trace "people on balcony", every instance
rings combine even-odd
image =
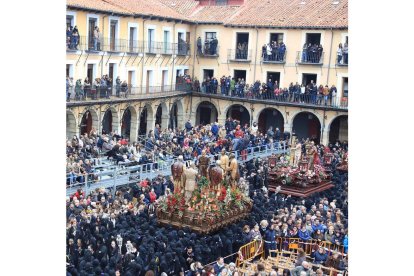
[[[302,50],[301,61],[303,63],[320,63],[323,53],[323,48],[321,44],[317,44],[305,43],[303,46]]]
[[[342,43],[339,43],[337,51],[337,64],[343,64],[343,59],[342,61],[343,53],[343,48]]]
[[[201,55],[203,54],[202,49],[202,41],[200,36],[198,36],[197,41],[197,55]]]
[[[346,43],[348,42],[344,43],[343,52],[343,62],[344,64],[348,64],[348,43]]]
[[[262,59],[265,61],[270,61],[283,62],[285,58],[286,49],[286,45],[283,42],[283,41],[279,43],[275,41],[270,42],[272,43],[265,44],[262,48]]]
[[[66,47],[69,49],[74,50],[78,50],[79,40],[79,32],[77,26],[74,27],[70,26],[67,28],[66,35]]]
[[[93,36],[94,50],[96,51],[100,51],[101,49],[101,45],[99,44],[101,44],[100,40],[101,42],[101,36],[100,32],[99,27],[95,26]]]

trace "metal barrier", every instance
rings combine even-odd
[[[253,241],[247,244],[240,247],[239,252],[238,251],[239,256],[236,261],[236,266],[239,267],[243,265],[244,267],[247,262],[248,262],[259,256],[264,259],[264,252],[265,254],[264,248],[264,244],[263,240],[259,240],[261,241]]]
[[[151,179],[160,174],[167,176],[171,174],[171,165],[178,159],[174,158],[175,159],[159,160],[158,162],[145,164],[122,163],[116,166],[110,165],[106,167],[103,167],[104,171],[95,170],[90,177],[88,174],[84,174],[85,182],[72,184],[69,185],[66,190],[66,195],[69,196],[76,192],[77,188],[83,188],[87,194],[91,190],[101,187],[113,189],[113,193],[117,187],[139,182],[147,178]],[[272,154],[280,154],[288,152],[288,148],[285,143],[282,145],[274,143],[273,145],[269,144],[246,149],[248,155],[241,155],[239,151],[232,151],[239,162],[246,162],[256,157],[266,157]],[[219,158],[220,154],[208,155],[211,161],[213,161]],[[98,181],[91,181],[92,177],[98,178]],[[192,160],[186,160],[195,162],[198,158],[194,157]],[[67,179],[72,176],[66,175]]]
[[[279,237],[276,239],[277,243],[277,247],[279,251],[283,250],[297,252],[298,249],[301,248],[305,251],[306,254],[311,254],[313,249],[315,252],[317,247],[323,247],[328,253],[328,255],[333,253],[331,252],[336,252],[342,255],[346,255],[344,246],[335,244],[325,241],[320,241],[313,239],[308,240],[310,241],[304,241],[298,238],[285,238]]]

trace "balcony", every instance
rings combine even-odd
[[[144,47],[143,46],[142,41],[134,40],[127,40],[126,42],[126,46],[124,50],[126,52],[130,54],[137,54],[145,52],[143,51]]]
[[[336,66],[341,67],[347,67],[348,65],[348,54],[344,54],[341,56],[337,56],[336,59]]]
[[[190,44],[185,42],[174,43],[174,54],[180,56],[187,56],[191,55],[190,52]]]
[[[298,64],[305,65],[321,65],[323,64],[324,52],[320,53],[319,52],[301,51],[297,51],[296,63]]]
[[[197,56],[201,57],[210,58],[214,58],[219,57],[219,47],[218,45],[211,47],[211,44],[209,43],[203,45],[203,47],[197,48]]]
[[[74,103],[81,103],[101,101],[110,101],[128,99],[147,99],[150,95],[151,98],[158,97],[164,97],[183,94],[191,92],[191,84],[176,84],[174,85],[152,86],[133,86],[129,85],[123,86],[104,86],[94,87],[88,86],[72,87],[70,90],[71,95],[69,101],[67,98],[67,102]]]
[[[251,62],[251,54],[252,50],[244,49],[228,49],[228,60],[234,62]]]
[[[262,63],[271,64],[282,64],[286,63],[286,51],[282,52],[284,53],[276,53],[269,56],[267,55],[262,56],[262,60],[261,58]]]

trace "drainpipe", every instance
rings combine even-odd
[[[105,20],[104,20],[107,15],[104,15],[102,19],[102,33],[101,33],[104,37],[104,29],[105,23],[104,25]],[[103,66],[104,68],[103,61],[103,56],[102,54],[101,61],[101,76],[103,76]],[[101,49],[102,47],[104,45],[101,45]],[[112,14],[113,16],[113,13]],[[105,41],[104,42],[105,44]]]
[[[173,54],[172,70],[171,77],[171,88],[173,88],[173,84],[174,80],[173,77],[174,73],[175,57],[174,53],[176,53],[176,49],[174,49]],[[174,22],[173,29],[173,43],[174,47],[176,46],[175,43],[175,26],[177,23],[178,22]]]
[[[197,42],[197,30],[198,22],[196,22],[194,35],[193,54],[193,62],[192,77],[193,82],[194,80],[195,66],[196,52],[197,54],[196,50],[197,44],[196,46]]]
[[[330,44],[329,59],[328,68],[327,77],[326,84],[329,85],[329,77],[331,62],[332,47],[333,39],[333,28],[331,28],[331,40]]]
[[[332,50],[333,34],[333,28],[331,28],[331,38],[329,54],[329,58],[328,69],[327,74],[326,85],[329,85],[329,77],[331,61]],[[325,129],[325,119],[326,109],[324,109],[323,118],[323,122],[321,132],[321,144],[323,144],[324,140],[323,140]],[[328,138],[329,140],[329,137]]]
[[[143,24],[142,41],[142,45],[143,55],[141,65],[141,70],[142,74],[140,85],[141,93],[142,95],[143,89],[142,91],[144,75],[144,70],[145,52],[145,21],[147,21],[147,19],[143,19]]]
[[[254,76],[252,84],[253,83],[254,83],[256,79],[256,74],[257,58],[257,53],[255,53],[254,69],[254,73],[253,76]],[[256,44],[255,49],[257,52],[258,47],[257,49],[258,45],[258,30],[257,26],[255,26],[256,32]]]

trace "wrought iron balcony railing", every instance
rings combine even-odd
[[[250,62],[251,60],[251,54],[252,50],[246,49],[228,49],[228,60],[233,61]]]
[[[205,44],[201,47],[197,47],[197,56],[204,57],[218,57],[219,55],[219,45],[215,45],[210,43],[206,44]]]
[[[322,65],[323,63],[324,52],[310,51],[298,51],[297,54],[296,63],[301,64],[307,64]]]
[[[134,86],[128,85],[124,86],[120,85],[110,86],[86,86],[84,85],[76,87],[71,87],[69,90],[70,95],[67,95],[67,101],[69,102],[73,101],[77,102],[82,101],[108,100],[116,98],[130,98],[134,99],[147,98],[150,93],[151,97],[160,96],[165,96],[179,92],[191,92],[191,84],[183,84],[168,85],[158,86]]]
[[[263,54],[262,57],[262,62],[264,63],[268,63],[281,64],[286,63],[286,52],[288,51],[284,51],[282,52],[277,52],[270,54],[272,55]]]

